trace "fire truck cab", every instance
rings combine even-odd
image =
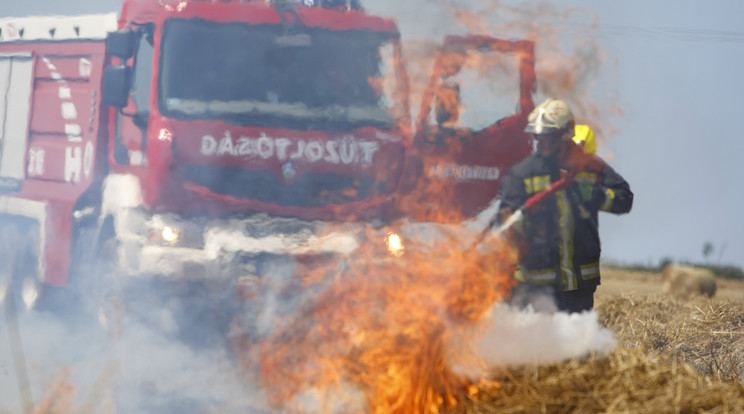
[[[103,256],[116,265],[116,273],[133,276],[157,275],[232,281],[241,274],[259,272],[256,257],[345,250],[354,244],[345,234],[331,235],[308,245],[317,227],[329,221],[356,220],[385,216],[404,164],[405,148],[410,145],[407,82],[397,27],[392,20],[364,14],[357,2],[230,2],[126,0],[118,20],[114,14],[73,17],[12,18],[0,20],[0,120],[0,226],[0,284],[2,292],[23,291],[30,307],[47,286],[66,286],[85,265]]]
[[[244,275],[263,275],[278,256],[348,254],[357,247],[356,230],[370,220],[384,221],[401,214],[434,222],[443,218],[419,213],[454,208],[462,218],[478,213],[494,198],[500,172],[530,151],[530,138],[521,131],[531,108],[534,79],[532,43],[499,41],[485,36],[448,38],[441,50],[413,132],[409,104],[409,87],[398,28],[393,20],[365,14],[357,1],[199,1],[125,0],[120,14],[0,19],[0,300],[11,294],[30,308],[47,292],[71,285],[82,299],[102,300],[111,285],[125,278],[143,280],[152,276],[171,281],[200,281],[231,293]],[[517,111],[480,130],[440,141],[428,124],[449,83],[469,55],[484,52],[512,53],[517,59]],[[318,232],[330,222],[335,230]],[[428,191],[445,185],[445,193]]]

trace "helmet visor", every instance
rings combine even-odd
[[[552,132],[534,133],[532,135],[533,139],[537,141],[547,139],[561,139],[563,138],[563,134],[559,131],[550,131]]]
[[[554,127],[545,125],[538,123],[528,123],[524,131],[531,134],[542,134],[557,133],[558,129]]]

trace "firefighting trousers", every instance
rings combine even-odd
[[[551,312],[555,310],[571,313],[576,313],[592,309],[594,304],[594,294],[596,290],[596,286],[592,286],[575,290],[568,291],[558,290],[555,285],[542,285],[519,282],[514,288],[510,297],[507,301],[510,305],[522,309],[530,307],[537,312]]]

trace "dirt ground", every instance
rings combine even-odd
[[[660,273],[642,272],[634,272],[611,268],[603,267],[601,270],[601,284],[597,290],[596,297],[599,299],[613,296],[628,295],[640,295],[644,296],[662,293],[662,281]],[[715,297],[729,299],[735,301],[744,301],[744,281],[716,278],[717,288]]]

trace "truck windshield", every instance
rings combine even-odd
[[[300,130],[322,129],[327,130],[346,130],[368,126],[389,130],[393,125],[392,107],[395,100],[385,96],[386,84],[395,71],[385,67],[392,60],[385,57],[386,49],[392,49],[392,34],[368,31],[342,31],[294,26],[289,32],[281,25],[209,22],[201,19],[171,19],[164,24],[159,79],[159,103],[161,112],[168,117],[195,119],[218,119],[241,125],[290,128]]]

